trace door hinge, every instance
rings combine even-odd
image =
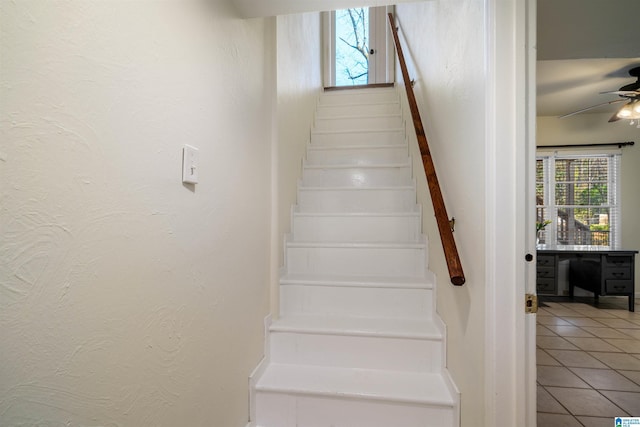
[[[525,312],[528,313],[537,313],[538,309],[538,299],[537,295],[531,294],[526,294],[525,297]]]

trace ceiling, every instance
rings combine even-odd
[[[599,92],[618,90],[622,86],[636,81],[628,73],[629,69],[640,65],[640,48],[637,19],[640,14],[640,0],[537,0],[537,112],[539,116],[559,116],[593,105],[619,99],[617,95],[603,94]],[[623,104],[619,103],[591,110],[581,114],[613,112]]]

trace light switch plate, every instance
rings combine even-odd
[[[197,148],[187,145],[183,146],[183,160],[182,179],[183,183],[196,184],[198,181],[199,152]]]

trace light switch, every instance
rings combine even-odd
[[[198,180],[199,154],[198,149],[188,145],[183,146],[183,175],[182,179],[183,183],[197,184]]]

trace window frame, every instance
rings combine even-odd
[[[562,151],[538,149],[536,153],[536,219],[537,223],[542,219],[549,219],[553,221],[539,233],[543,244],[558,246],[576,245],[575,240],[564,243],[558,242],[558,234],[559,210],[567,209],[585,208],[589,209],[608,208],[609,245],[600,245],[589,242],[594,246],[613,249],[619,249],[621,244],[621,226],[622,222],[621,213],[620,183],[621,175],[621,150],[600,150],[596,151],[586,150],[572,150]],[[607,203],[598,205],[588,204],[558,205],[556,199],[556,160],[575,159],[583,159],[585,158],[607,158]],[[543,187],[542,205],[538,203],[538,187],[541,183]],[[590,180],[563,181],[569,183],[574,183],[590,184]],[[539,180],[538,163],[542,159],[542,181]],[[541,218],[540,212],[547,216]]]

